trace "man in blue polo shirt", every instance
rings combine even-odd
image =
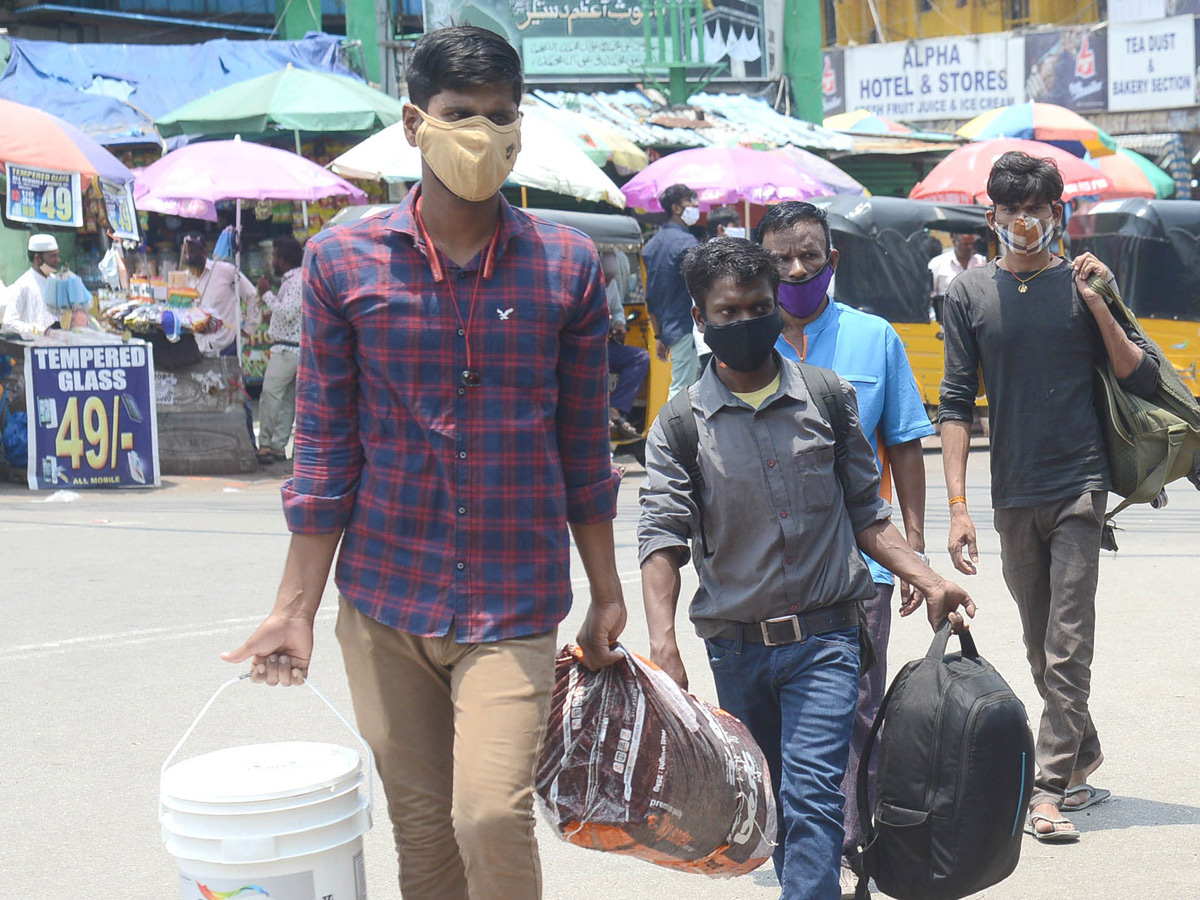
[[[685,184],[675,184],[665,189],[658,199],[670,218],[642,249],[646,271],[646,296],[647,310],[656,334],[656,354],[660,360],[671,360],[671,377],[668,398],[696,382],[700,373],[698,353],[693,336],[692,299],[684,282],[680,267],[684,254],[699,242],[689,229],[698,221],[700,212],[697,193]]]
[[[824,211],[810,203],[792,201],[771,206],[757,228],[758,241],[779,260],[781,280],[778,297],[785,324],[776,347],[784,357],[832,369],[855,387],[862,428],[874,449],[881,474],[881,494],[890,501],[893,482],[908,544],[924,559],[925,473],[921,439],[934,433],[902,343],[894,328],[884,319],[832,301],[827,290],[838,261]],[[849,855],[862,839],[857,810],[856,774],[864,740],[881,702],[886,686],[886,655],[891,619],[890,603],[894,589],[893,574],[867,557],[877,595],[867,606],[868,627],[880,663],[860,679],[857,709],[843,791],[846,795],[844,851]],[[900,615],[909,615],[921,605],[921,596],[902,583]],[[853,896],[854,879],[843,860],[843,896]]]

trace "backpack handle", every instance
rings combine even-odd
[[[941,662],[946,654],[950,637],[953,633],[949,619],[945,619],[939,626],[925,658]],[[959,635],[961,653],[964,658],[978,659],[979,655],[975,643],[968,629]]]

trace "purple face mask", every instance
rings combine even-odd
[[[823,267],[811,276],[801,281],[780,281],[778,289],[778,300],[781,307],[790,314],[798,318],[806,318],[815,313],[826,295],[833,276],[833,269],[828,261]]]

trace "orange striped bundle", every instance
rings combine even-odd
[[[762,753],[741,721],[683,691],[654,664],[622,648],[623,662],[593,673],[580,664],[578,648],[566,647],[557,656],[555,690],[535,787],[548,819],[561,837],[578,846],[632,856],[669,868],[720,878],[748,873],[765,862],[773,851],[777,820],[769,773]]]

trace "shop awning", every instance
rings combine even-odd
[[[683,107],[668,108],[649,92],[629,91],[590,93],[532,91],[534,96],[551,106],[576,111],[608,123],[639,146],[677,149],[693,147],[743,145],[764,148],[789,144],[810,149],[849,151],[853,144],[851,137],[776,112],[766,101],[747,95],[723,94],[697,94]]]

